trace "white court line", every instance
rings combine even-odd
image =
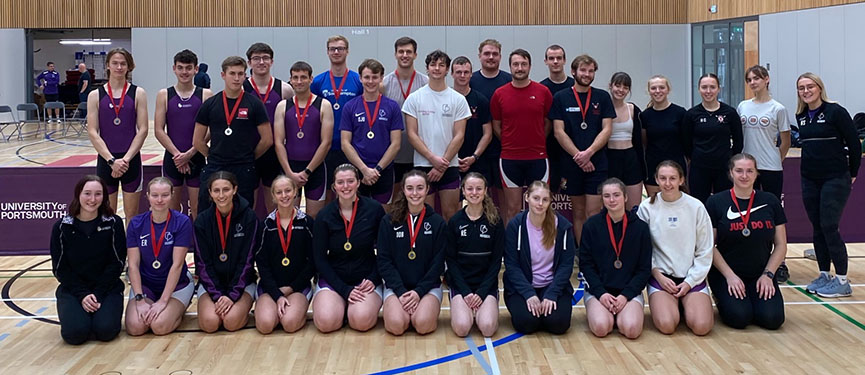
[[[490,367],[493,375],[500,375],[501,373],[498,365],[493,343],[490,337],[485,337],[484,339],[487,350],[486,350],[488,355]]]

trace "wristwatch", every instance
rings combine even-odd
[[[311,176],[312,172],[313,173],[309,168],[305,168],[303,172],[307,174],[307,176]]]
[[[376,171],[381,172],[383,171],[383,168],[381,166],[377,165],[374,168]]]
[[[134,296],[134,300],[136,301],[140,301],[144,299],[145,299],[146,296],[143,294],[139,293]]]
[[[765,275],[771,279],[773,280],[775,277],[774,273],[767,269],[765,270],[764,271],[764,275]]]
[[[114,158],[113,156],[112,158],[107,161],[107,162],[109,166],[113,166],[113,165],[116,160],[115,156]]]

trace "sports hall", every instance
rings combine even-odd
[[[451,298],[442,298],[436,331],[421,335],[411,328],[401,335],[388,333],[381,314],[372,329],[362,332],[348,326],[324,334],[314,325],[311,302],[302,328],[289,334],[278,327],[268,334],[258,332],[251,309],[247,323],[238,330],[205,333],[200,327],[195,296],[177,328],[167,335],[128,335],[125,324],[113,340],[70,345],[62,340],[55,291],[59,286],[49,251],[53,225],[65,216],[75,183],[84,175],[96,173],[98,155],[88,135],[88,124],[79,104],[79,63],[85,63],[94,90],[108,80],[106,52],[119,46],[129,51],[136,61],[129,82],[146,91],[149,131],[140,150],[143,184],[162,173],[164,148],[153,134],[157,92],[176,83],[171,58],[186,48],[208,65],[213,94],[225,89],[219,66],[227,56],[244,56],[254,42],[272,46],[271,74],[288,85],[294,62],[307,61],[314,77],[329,70],[328,38],[342,34],[350,44],[345,65],[353,72],[368,57],[380,61],[386,74],[397,70],[394,40],[410,36],[417,44],[413,69],[426,75],[425,56],[439,48],[453,59],[465,55],[476,72],[482,65],[478,44],[489,38],[501,43],[500,71],[509,72],[509,53],[520,48],[531,54],[529,78],[538,83],[551,75],[544,60],[548,46],[556,44],[566,53],[564,73],[571,77],[571,60],[584,53],[597,60],[593,88],[610,91],[610,76],[626,71],[633,80],[626,101],[644,110],[653,103],[647,84],[652,76],[663,75],[669,81],[669,101],[687,109],[701,104],[700,82],[704,73],[716,74],[717,100],[733,107],[755,96],[745,79],[749,66],[760,65],[768,70],[770,96],[787,108],[787,122],[797,126],[798,77],[808,71],[822,77],[823,92],[852,116],[865,111],[865,76],[860,65],[865,59],[865,2],[854,0],[726,0],[444,1],[402,0],[309,2],[262,0],[231,2],[221,0],[171,1],[89,0],[0,0],[0,187],[0,374],[401,374],[581,374],[586,373],[725,374],[729,373],[852,374],[865,370],[861,357],[865,336],[865,212],[865,188],[854,180],[838,227],[848,253],[850,296],[828,299],[805,289],[818,273],[811,224],[802,200],[802,149],[794,143],[783,162],[784,177],[781,204],[786,214],[788,280],[778,283],[786,317],[781,328],[770,330],[753,325],[737,330],[725,324],[713,306],[714,325],[707,335],[694,335],[683,320],[671,335],[655,328],[646,302],[641,336],[631,340],[614,330],[605,337],[595,337],[587,324],[586,298],[590,293],[576,263],[569,281],[573,288],[570,328],[563,334],[516,332],[502,290],[498,291],[498,329],[488,338],[475,327],[463,338],[451,329]],[[50,61],[59,76],[59,118],[47,104],[42,78]],[[572,205],[565,193],[552,194],[552,207],[570,219]],[[132,300],[126,271],[121,275],[124,305]],[[126,221],[121,190],[117,212]],[[196,274],[192,248],[185,261]],[[268,212],[260,200],[256,206],[262,220]],[[146,211],[147,197],[142,192],[140,213]],[[501,289],[504,264],[496,278]],[[446,83],[455,83],[449,68]],[[182,209],[189,210],[184,192]]]

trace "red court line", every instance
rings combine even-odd
[[[75,155],[66,157],[62,159],[57,160],[53,162],[45,164],[45,166],[52,167],[57,167],[80,166],[89,163],[95,160],[97,156],[95,154],[91,155]]]

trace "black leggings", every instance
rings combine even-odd
[[[521,333],[530,334],[542,329],[553,334],[563,334],[570,328],[572,307],[571,302],[572,296],[567,293],[562,293],[556,302],[557,308],[548,316],[535,317],[528,309],[525,299],[519,293],[513,293],[506,296],[505,302],[511,316],[512,323],[515,330]],[[544,293],[548,287],[542,288],[535,288],[536,295],[542,302]]]
[[[766,329],[775,330],[781,327],[785,320],[783,297],[777,283],[773,281],[775,291],[774,296],[767,300],[760,298],[756,288],[757,279],[742,279],[744,284],[746,297],[741,300],[729,294],[726,278],[721,275],[710,274],[708,279],[712,291],[716,299],[717,306],[722,322],[728,326],[738,329],[743,329],[750,324],[755,324]]]
[[[705,204],[707,200],[712,194],[721,192],[728,189],[732,188],[733,184],[728,177],[728,172],[726,168],[709,168],[692,165],[691,164],[688,179],[690,195]]]
[[[99,301],[101,305],[100,309],[93,313],[89,313],[84,310],[79,299],[61,286],[56,289],[57,309],[60,322],[62,339],[69,344],[80,345],[92,337],[101,341],[110,341],[118,335],[121,329],[121,318],[123,311],[123,287],[116,288],[107,294],[105,298]]]
[[[851,193],[851,179],[848,173],[840,177],[818,180],[813,180],[806,177],[801,177],[802,198],[807,215],[812,225],[814,249],[820,271],[829,272],[831,267],[834,263],[836,275],[847,275],[848,269],[848,254],[846,246],[840,234],[839,225],[844,208]]]

